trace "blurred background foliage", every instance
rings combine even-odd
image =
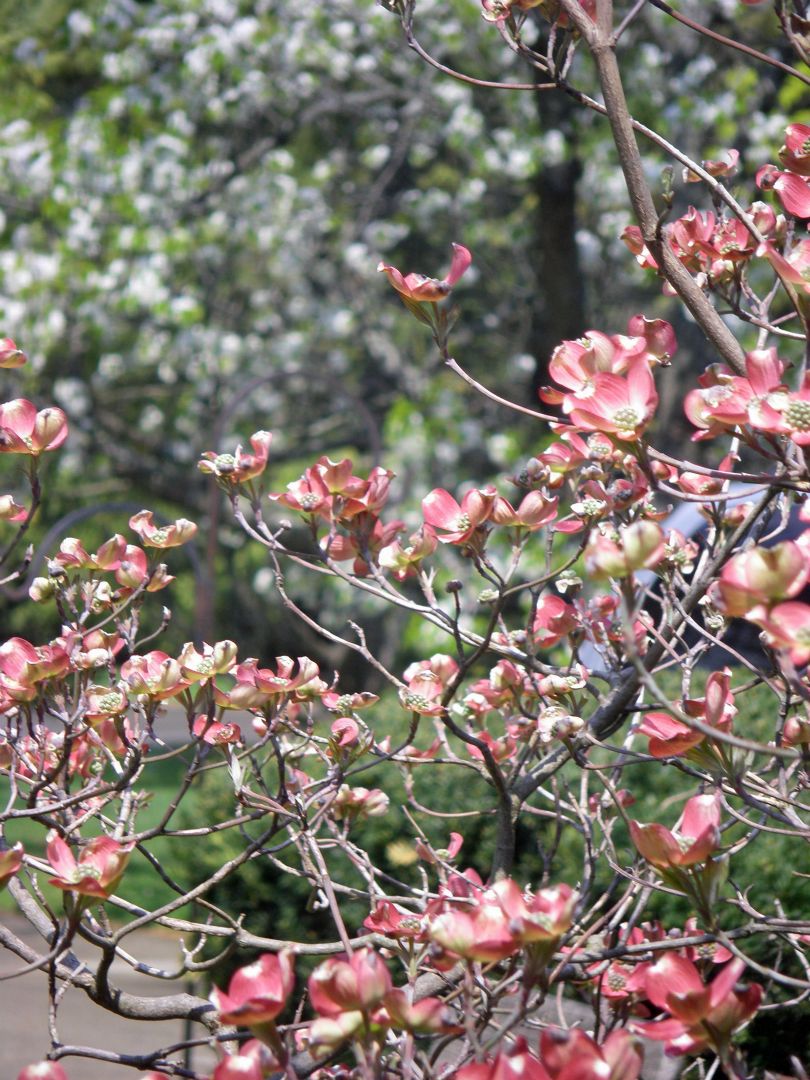
[[[688,373],[712,359],[693,327],[634,262],[618,238],[630,212],[605,121],[559,94],[492,92],[454,81],[426,66],[405,47],[396,16],[366,0],[301,5],[285,0],[57,0],[0,1],[0,308],[3,330],[29,351],[32,366],[4,378],[6,392],[65,407],[73,429],[66,448],[46,466],[46,501],[32,536],[45,556],[70,533],[99,543],[142,506],[200,523],[197,547],[172,554],[174,622],[166,643],[234,636],[247,654],[318,653],[319,644],[279,610],[263,553],[245,542],[212,484],[194,467],[201,450],[230,449],[260,427],[275,431],[268,482],[277,491],[320,454],[353,456],[361,470],[379,462],[397,471],[394,514],[417,526],[419,496],[436,485],[503,480],[550,437],[537,425],[488,403],[439,366],[425,331],[409,317],[375,269],[379,260],[441,276],[454,240],[470,246],[476,262],[456,295],[463,313],[452,343],[459,362],[503,395],[532,405],[553,345],[593,327],[617,334],[636,311],[672,319],[682,342],[675,366],[662,379],[662,425],[672,445],[688,438],[679,403]],[[752,193],[756,165],[775,156],[786,120],[805,116],[781,74],[713,46],[650,8],[624,38],[620,56],[635,113],[700,160],[735,144],[744,156],[739,190]],[[419,40],[444,63],[485,79],[532,80],[470,0],[422,0],[417,11]],[[780,52],[774,12],[687,1],[683,8],[721,31]],[[309,595],[329,625],[342,626],[354,601],[325,587]],[[395,617],[367,609],[370,632],[396,650],[409,633]],[[709,204],[705,191],[675,178],[676,209]],[[24,589],[7,585],[2,615],[6,632],[23,632],[14,604]],[[593,75],[584,57],[572,71],[574,84],[593,91]],[[25,612],[26,637],[55,631]],[[644,146],[655,188],[664,159]],[[5,463],[5,482],[13,488],[17,462]],[[348,658],[320,651],[333,666]]]

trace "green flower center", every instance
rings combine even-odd
[[[413,710],[418,711],[430,708],[430,703],[425,696],[415,693],[409,692],[404,695],[402,700],[405,707]]]
[[[588,444],[589,457],[597,459],[603,459],[611,456],[613,450],[612,446],[589,437]]]
[[[629,406],[625,406],[614,413],[613,419],[615,424],[620,428],[628,430],[634,429],[641,423],[641,418],[637,410]]]
[[[585,517],[598,516],[606,509],[606,503],[593,497],[582,500],[578,505],[576,512],[581,516]]]
[[[691,559],[690,553],[682,548],[672,547],[668,545],[666,547],[667,556],[674,565],[679,566],[684,566],[690,563]]]
[[[91,878],[97,881],[101,880],[101,871],[95,866],[89,864],[85,865],[80,863],[72,873],[69,880],[73,883],[77,884],[84,879]]]
[[[788,405],[783,414],[786,421],[792,429],[799,431],[810,431],[810,401],[797,400],[793,399]]]

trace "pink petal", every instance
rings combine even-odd
[[[650,1000],[659,1008],[669,1010],[669,998],[673,995],[680,995],[700,993],[705,988],[694,964],[684,957],[673,953],[666,953],[647,971],[645,981],[645,991]]]
[[[394,267],[380,262],[377,268],[378,272],[384,272],[387,276],[392,286],[399,292],[405,295],[410,295],[410,291],[400,271]]]
[[[56,831],[51,830],[46,839],[46,852],[48,860],[56,873],[67,880],[71,880],[77,869],[77,863],[69,847]]]
[[[444,280],[446,285],[453,286],[467,270],[471,264],[472,258],[470,251],[465,247],[454,242],[452,245],[453,252],[453,256],[450,270]]]
[[[681,854],[680,847],[670,831],[660,824],[654,823],[643,825],[631,820],[629,826],[633,842],[642,857],[654,865],[664,867],[676,865]]]
[[[809,284],[801,272],[810,264],[810,241],[802,240],[792,248],[790,261],[776,251],[772,243],[767,242],[759,247],[757,255],[765,255],[780,277],[787,282],[807,288]]]
[[[746,373],[749,382],[756,396],[763,396],[781,384],[784,364],[778,357],[775,348],[753,350],[746,355]]]
[[[433,527],[444,529],[454,529],[461,513],[461,508],[455,499],[445,489],[433,489],[422,501],[422,508],[425,521]]]
[[[790,213],[799,218],[804,219],[810,218],[810,187],[805,179],[793,173],[783,172],[773,186],[784,208]]]
[[[17,399],[0,404],[0,428],[8,428],[15,434],[22,437],[30,435],[36,421],[37,411],[35,406],[29,401],[25,399]]]
[[[719,798],[716,794],[706,794],[690,798],[687,802],[679,823],[676,828],[683,836],[696,839],[704,834],[708,828],[718,829],[721,818]]]
[[[732,991],[746,967],[745,962],[741,959],[735,958],[720,970],[710,985],[710,1001],[713,1008],[720,1004]]]

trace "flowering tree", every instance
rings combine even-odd
[[[0,647],[1,768],[5,777],[0,881],[43,942],[37,949],[0,926],[13,975],[41,969],[51,1000],[51,1043],[18,1079],[64,1080],[76,1055],[162,1077],[535,1078],[634,1080],[644,1072],[644,1048],[658,1043],[700,1075],[748,1076],[744,1029],[758,1012],[789,1013],[810,997],[810,917],[786,892],[761,901],[752,894],[751,858],[777,838],[787,852],[784,875],[806,876],[810,632],[807,444],[810,440],[810,384],[805,369],[810,202],[810,126],[790,123],[775,157],[730,189],[739,151],[698,161],[628,111],[623,82],[624,42],[657,12],[701,35],[706,29],[658,0],[614,12],[611,2],[484,0],[486,26],[535,70],[538,80],[496,87],[525,94],[561,94],[607,118],[634,215],[623,236],[636,261],[688,310],[705,339],[708,365],[682,404],[704,453],[678,458],[655,423],[660,391],[678,359],[672,324],[642,315],[558,344],[538,409],[509,403],[493,380],[479,381],[453,356],[452,335],[460,314],[450,298],[474,260],[466,244],[454,243],[444,278],[378,266],[409,312],[430,333],[442,362],[476,393],[537,423],[539,450],[508,481],[471,487],[462,476],[423,495],[421,519],[407,522],[389,516],[393,471],[320,456],[289,485],[272,485],[273,434],[260,429],[243,448],[211,447],[198,466],[225,493],[237,524],[266,554],[282,604],[318,635],[358,656],[384,695],[342,681],[308,657],[245,658],[231,639],[163,651],[151,594],[172,586],[167,562],[198,530],[187,518],[161,523],[146,509],[100,546],[64,538],[30,588],[30,601],[55,608],[62,631],[46,645],[13,636]],[[207,897],[255,860],[308,884],[331,929],[322,941],[263,937]],[[23,463],[27,494],[4,495],[6,584],[22,573],[14,560],[42,498],[42,460],[70,442],[66,413],[19,398],[0,406],[0,451]],[[209,970],[224,953],[257,952],[207,997],[123,993],[110,970],[116,957],[138,966],[127,939],[149,923],[183,933],[183,971]],[[60,1027],[61,986],[74,985],[99,1007],[135,1020],[184,1019],[200,1030],[172,1045],[127,1054],[74,1045]],[[326,621],[296,591],[308,574],[410,621],[429,645],[405,671],[392,670],[364,626]],[[411,879],[372,854],[365,825],[388,814],[395,783],[401,783],[418,873]],[[187,731],[177,789],[150,825],[143,822],[168,710],[182,711]],[[240,837],[239,851],[189,887],[176,881],[164,849],[212,842],[223,833]],[[679,210],[681,172],[651,186],[637,137],[663,149],[712,208]],[[179,812],[207,773],[226,775],[233,809],[183,822]],[[127,897],[127,876],[137,852],[169,889],[170,899],[149,909]],[[775,6],[780,27],[802,63],[807,61],[806,12],[797,0]],[[473,870],[464,832],[480,816],[495,822],[491,863]],[[526,822],[543,837],[543,870],[531,881],[522,876],[516,837]],[[640,765],[655,789],[673,793],[651,822],[633,812]],[[409,45],[427,62],[410,0],[391,0]],[[674,504],[699,506],[705,524],[687,535],[668,521]],[[804,84],[810,77],[783,59],[745,45],[746,55]],[[202,1072],[184,1052],[203,1042],[215,1048],[218,1064]],[[0,345],[0,367],[22,368],[26,355],[7,337]],[[25,847],[12,837],[20,822],[30,822],[40,840]],[[451,790],[458,806],[437,810],[430,786]],[[440,63],[443,73],[488,91],[493,85]],[[463,789],[473,776],[487,796],[471,807]],[[448,828],[437,844],[425,824],[437,815]],[[754,648],[738,644],[739,625],[754,631]],[[808,1074],[795,1054],[789,1065],[796,1080]],[[740,46],[712,30],[714,45]],[[93,959],[77,959],[80,938]]]

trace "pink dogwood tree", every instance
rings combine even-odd
[[[93,552],[76,537],[64,539],[30,587],[30,602],[54,607],[63,629],[47,643],[13,636],[0,646],[2,829],[26,819],[42,830],[39,848],[0,840],[0,882],[42,940],[37,948],[0,925],[8,978],[38,970],[51,1000],[50,1045],[35,1047],[18,1080],[65,1080],[74,1057],[92,1057],[140,1075],[219,1080],[304,1077],[630,1080],[643,1074],[645,1046],[658,1043],[710,1075],[749,1076],[740,1035],[759,1010],[791,1010],[810,997],[810,912],[750,900],[747,853],[777,835],[792,851],[784,873],[807,874],[810,620],[808,519],[810,414],[806,350],[810,127],[791,123],[772,163],[728,186],[740,154],[697,162],[629,113],[622,84],[623,38],[648,5],[600,0],[483,0],[484,32],[496,34],[538,74],[537,82],[497,86],[513,93],[559,93],[608,118],[634,216],[623,236],[632,254],[690,314],[705,339],[707,365],[683,403],[702,459],[674,457],[655,421],[660,392],[679,356],[671,324],[642,316],[561,343],[551,359],[543,409],[511,403],[471,377],[453,356],[451,338],[472,253],[456,238],[444,279],[379,265],[411,314],[427,328],[444,363],[476,391],[537,421],[538,452],[512,476],[477,488],[462,475],[423,496],[421,519],[391,516],[392,472],[321,457],[283,490],[273,490],[272,434],[256,431],[247,450],[211,447],[199,465],[225,493],[239,527],[264,550],[285,606],[317,633],[359,655],[388,694],[347,686],[309,657],[241,658],[236,641],[197,642],[167,653],[141,619],[173,581],[166,563],[197,531],[187,519],[161,524],[146,509]],[[317,942],[266,938],[205,898],[213,887],[262,857],[310,884],[332,928]],[[158,977],[129,951],[133,931],[153,923],[183,937],[182,969],[199,972],[201,943],[257,954],[211,995],[122,992],[110,967],[116,958]],[[0,407],[0,451],[23,461],[29,496],[4,495],[6,582],[21,574],[13,560],[41,499],[41,463],[71,437],[63,411],[15,398]],[[317,615],[287,583],[310,574],[420,623],[431,646],[404,671],[392,670],[362,625],[338,626]],[[126,900],[126,874],[136,851],[166,878],[152,844],[197,845],[225,831],[244,837],[239,854],[153,910]],[[193,1031],[170,1046],[152,1044],[148,1023],[137,1055],[74,1045],[59,1023],[63,986],[133,1022],[182,1018]],[[389,776],[404,776],[418,881],[401,881],[364,848],[362,823],[390,812]],[[155,825],[141,825],[162,719],[171,707],[187,720],[183,781]],[[547,821],[576,839],[582,860],[564,880],[551,856],[540,876],[526,881],[515,863],[517,827]],[[447,844],[439,849],[422,834],[411,778],[434,770],[459,793],[459,814],[447,813]],[[178,825],[178,808],[204,774],[217,769],[229,777],[233,815]],[[670,155],[705,206],[674,215],[673,191],[650,188],[639,138]],[[636,821],[630,769],[639,764],[677,789],[657,821]],[[491,865],[473,870],[463,839],[470,814],[495,821]],[[776,13],[801,65],[808,62],[806,11],[800,0],[777,0]],[[439,64],[419,43],[412,0],[389,0],[409,45],[428,63]],[[704,528],[688,537],[667,525],[673,506],[699,506]],[[808,84],[807,70],[746,46],[748,57]],[[689,914],[664,926],[650,914],[656,897],[674,898]],[[470,774],[485,781],[489,802],[471,812],[460,795]],[[748,624],[761,644],[743,652],[729,638],[734,618]],[[9,337],[0,341],[0,368],[19,369],[26,357]],[[749,694],[765,689],[769,715],[746,716]],[[197,1067],[186,1051],[203,1043],[214,1050],[214,1064]],[[700,35],[704,28],[657,0],[650,2]],[[291,541],[290,516],[309,534],[306,551]],[[677,696],[663,685],[669,668],[682,675]],[[352,873],[336,873],[331,855],[339,848]],[[590,88],[582,54],[589,55],[597,86]],[[723,655],[704,681],[701,661]],[[477,81],[442,64],[448,78]]]

